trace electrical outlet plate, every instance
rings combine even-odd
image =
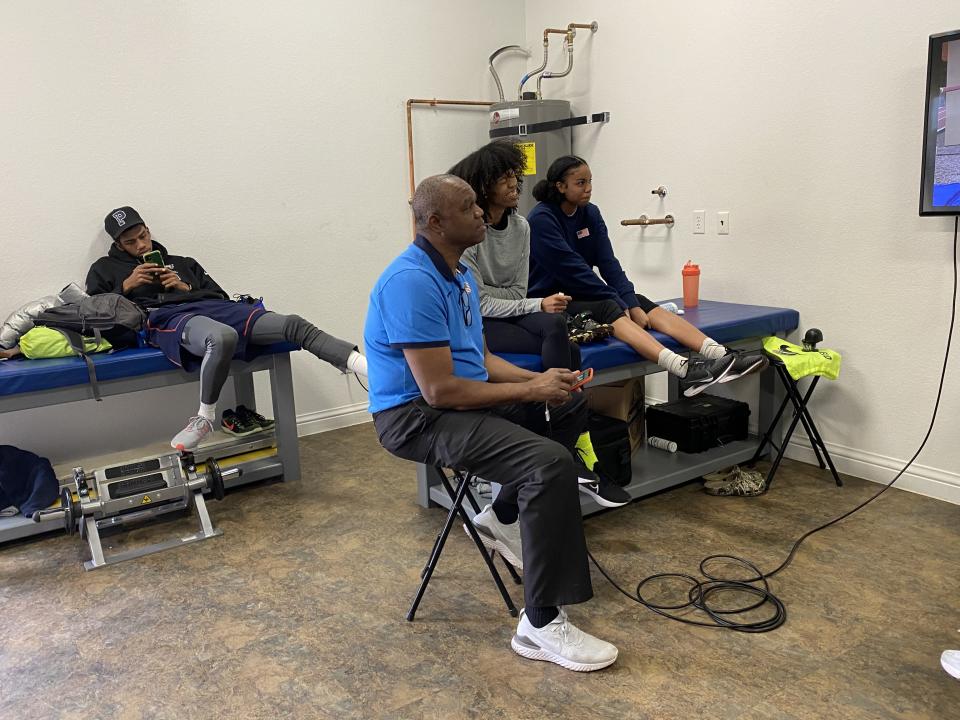
[[[718,235],[726,235],[730,234],[730,211],[720,211],[717,215],[717,231]]]
[[[705,210],[695,210],[693,216],[693,234],[705,234],[705,217],[706,215]]]

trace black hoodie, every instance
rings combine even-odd
[[[146,308],[169,304],[208,299],[229,299],[227,295],[194,258],[170,255],[164,247],[154,239],[152,248],[162,251],[167,266],[172,266],[182,280],[191,287],[191,291],[167,290],[158,282],[140,286],[125,294],[129,299]],[[123,294],[123,282],[140,262],[139,258],[134,258],[113,243],[106,257],[99,258],[91,267],[86,278],[86,292],[91,295],[106,293]]]

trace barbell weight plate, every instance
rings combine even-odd
[[[223,499],[225,495],[225,488],[223,480],[222,473],[218,464],[213,457],[209,457],[205,462],[208,485],[214,498],[219,501]]]
[[[64,487],[61,492],[61,505],[64,511],[64,523],[65,529],[68,535],[74,534],[77,530],[77,522],[80,516],[79,507],[79,503],[74,500],[72,490],[68,487]]]

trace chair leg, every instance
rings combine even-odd
[[[478,535],[468,514],[461,504],[457,504],[458,508],[468,532],[483,557],[508,610],[512,617],[517,617],[518,612],[490,556]],[[458,492],[469,486],[468,479],[457,471],[456,475],[461,483]],[[444,483],[449,493],[454,493],[448,479],[444,476]]]
[[[501,556],[501,559],[503,564],[512,578],[515,584],[521,584],[522,580],[511,563]],[[480,509],[479,505],[473,494],[472,490],[467,490],[466,497],[470,502],[475,513],[479,515]],[[492,559],[497,553],[491,551],[489,554]]]
[[[766,483],[768,490],[771,485],[774,477],[784,456],[791,437],[801,417],[801,412],[795,412],[786,432],[783,437],[780,448],[766,476]],[[790,389],[788,385],[788,393],[790,393]],[[792,395],[788,396],[792,399]]]
[[[820,377],[814,377],[814,378],[801,400],[801,406],[805,409],[801,414],[801,423],[807,436],[810,440],[811,448],[813,449],[818,465],[821,469],[825,469],[826,467],[818,445],[814,438],[814,433],[808,420],[809,416],[806,406]],[[797,387],[797,395],[799,398],[799,387]]]
[[[500,557],[503,564],[512,578],[515,584],[519,585],[522,584],[522,578],[518,575],[514,566],[501,555]]]
[[[409,621],[413,621],[417,610],[441,555],[444,545],[457,514],[460,507],[466,487],[462,484],[455,494],[444,476],[444,484],[450,494],[453,503],[448,513],[446,521],[434,544],[430,557],[421,575],[421,581],[414,600],[405,618]]]
[[[437,469],[442,482],[452,502],[450,510],[443,528],[436,539],[428,561],[421,574],[421,581],[414,600],[406,617],[408,621],[413,621],[417,610],[437,564],[447,538],[458,514],[462,517],[469,534],[480,551],[511,615],[517,618],[518,612],[504,585],[502,580],[476,531],[468,514],[462,504],[466,495],[476,507],[476,502],[469,492],[469,483],[466,477],[455,471],[460,486],[454,490],[449,480],[441,470]]]
[[[836,486],[841,487],[843,483],[835,467],[831,457],[808,409],[807,404],[819,377],[815,377],[813,382],[807,392],[802,399],[801,414],[804,421],[804,426],[820,465],[821,470],[828,467],[835,481]],[[823,455],[822,459],[818,450],[818,446]]]
[[[783,398],[780,407],[774,417],[767,430],[764,432],[763,437],[752,458],[746,464],[753,467],[760,458],[768,442],[773,446],[771,438],[774,430],[777,426],[789,402],[789,396]]]
[[[816,376],[805,393],[802,397],[795,383],[787,389],[803,424],[821,469],[829,468],[837,486],[843,486],[842,482],[821,436],[808,409],[808,403],[820,378]]]

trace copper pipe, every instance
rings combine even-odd
[[[562,29],[548,28],[543,31],[543,38],[544,42],[548,42],[548,34],[561,34],[566,35],[568,31],[566,28]]]
[[[594,20],[591,24],[575,23],[571,23],[567,25],[568,30],[583,29],[590,29],[593,33],[597,32],[598,28],[598,23]]]
[[[665,225],[671,228],[674,224],[675,220],[673,216],[668,214],[663,218],[649,218],[645,214],[636,219],[628,219],[620,221],[622,226],[632,226],[636,225],[640,226],[659,225]]]
[[[456,106],[479,106],[488,107],[493,105],[494,101],[452,100],[424,99],[415,98],[406,100],[407,143],[409,174],[409,202],[411,202],[415,191],[414,155],[413,146],[412,107],[415,104],[423,104],[436,107],[441,105]],[[416,230],[414,223],[414,235]]]
[[[543,62],[534,69],[524,75],[520,80],[520,84],[517,88],[517,100],[523,100],[523,86],[527,84],[527,81],[535,75],[542,72],[547,69],[547,56],[550,51],[550,41],[549,37],[550,33],[561,33],[566,34],[567,30],[558,30],[555,28],[547,28],[543,33]],[[537,99],[541,98],[538,92]]]
[[[542,98],[541,86],[543,78],[561,78],[569,75],[572,70],[573,64],[573,47],[574,31],[571,29],[566,32],[565,44],[567,49],[568,60],[566,68],[562,72],[556,73],[548,71],[542,72],[537,79],[537,87],[536,94],[538,99]]]

